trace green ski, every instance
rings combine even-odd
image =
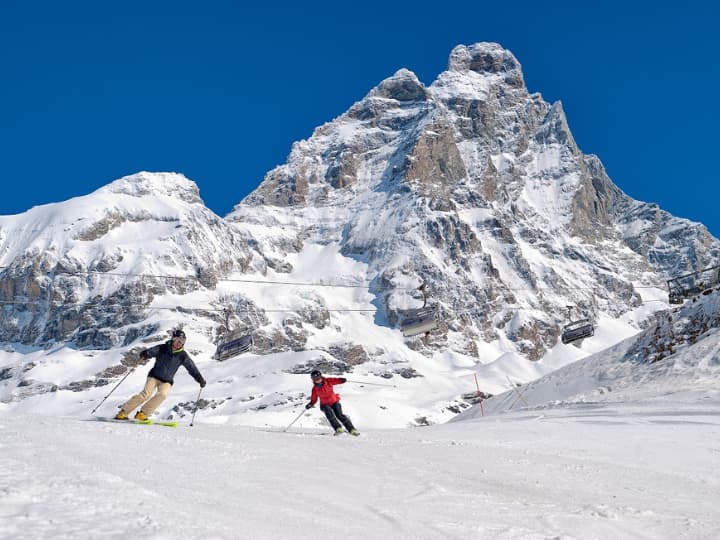
[[[169,427],[176,427],[178,426],[178,422],[176,421],[155,421],[154,424]]]
[[[121,420],[113,418],[95,417],[94,419],[97,421],[131,424],[156,425],[176,428],[180,424],[176,421],[154,421],[150,419],[146,420],[137,420],[133,419]]]
[[[134,419],[129,421],[137,424],[152,425],[156,425],[168,427],[177,427],[179,422],[175,421],[155,421],[151,419],[143,420],[136,420]],[[118,420],[118,422],[126,422],[123,420]]]

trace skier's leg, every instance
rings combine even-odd
[[[335,415],[340,421],[344,425],[348,432],[352,432],[355,429],[349,417],[343,413],[341,405],[339,401],[332,405],[332,409]]]
[[[141,410],[145,415],[149,417],[167,397],[171,389],[172,385],[167,383],[156,380],[156,394],[144,404]]]
[[[148,376],[144,389],[139,393],[129,399],[126,403],[122,405],[121,410],[128,414],[132,412],[138,406],[149,398],[155,388],[157,380]]]
[[[325,405],[321,405],[321,409],[327,418],[331,425],[334,430],[336,430],[341,427],[340,423],[336,417],[331,406]]]

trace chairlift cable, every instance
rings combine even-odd
[[[86,309],[95,307],[108,308],[129,308],[134,307],[149,310],[193,311],[204,311],[223,312],[227,308],[215,308],[175,306],[153,306],[136,303],[109,304],[97,303],[77,303],[73,304],[63,304],[56,307],[79,307]],[[311,312],[376,312],[376,309],[349,308],[287,308],[261,309],[260,311],[268,313],[293,313],[298,311]],[[0,305],[26,305],[34,302],[30,300],[0,300]],[[254,310],[235,310],[240,313],[245,312],[249,313]]]
[[[418,287],[373,286],[369,283],[363,284],[350,284],[310,282],[277,281],[271,280],[244,278],[218,278],[218,282],[297,286],[341,288],[356,288],[376,290],[409,291],[418,290]],[[197,276],[176,276],[160,274],[127,273],[117,272],[104,272],[88,270],[59,270],[61,271],[45,272],[44,275],[90,275],[120,277],[149,278],[183,281],[200,281]],[[598,287],[580,286],[539,286],[537,287],[502,287],[502,290],[513,291],[531,291],[558,290],[562,291],[581,290],[594,290]],[[649,286],[633,286],[634,289],[652,289],[661,287],[648,285]],[[11,266],[0,266],[0,269],[9,269]]]
[[[362,284],[350,284],[310,282],[276,281],[272,280],[241,278],[220,278],[216,280],[220,282],[279,285],[319,287],[346,288],[356,288],[378,290],[417,290],[417,287],[372,286],[370,283]],[[103,272],[88,270],[81,270],[69,271],[59,270],[61,271],[45,272],[44,275],[90,275],[120,277],[147,278],[162,279],[182,281],[194,281],[198,282],[200,278],[193,276],[177,276],[158,274],[126,273],[118,272]],[[10,266],[0,266],[0,269],[6,269],[11,268]]]

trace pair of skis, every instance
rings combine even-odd
[[[279,431],[277,432],[284,433],[289,433],[289,429],[308,411],[304,408],[284,430]],[[350,432],[343,429],[332,431],[332,435],[340,435],[343,433],[347,433],[356,436],[360,435],[355,429],[355,433]],[[326,433],[312,433],[311,434],[323,435]]]
[[[131,419],[123,420],[112,418],[99,417],[95,417],[94,420],[106,422],[110,422],[128,424],[153,425],[176,428],[179,423],[176,421],[157,421],[149,419],[145,420],[139,420]]]
[[[340,432],[328,431],[288,431],[281,429],[261,429],[258,431],[262,431],[270,433],[275,433],[292,435],[299,436],[339,436],[345,434],[351,434],[350,432],[344,431]],[[358,434],[354,436],[359,436],[359,432]]]

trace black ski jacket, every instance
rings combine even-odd
[[[170,340],[168,342],[152,347],[141,352],[140,355],[143,358],[156,358],[155,364],[148,375],[163,382],[173,384],[175,375],[180,366],[183,365],[192,377],[201,385],[205,382],[203,378],[195,364],[188,354],[183,350],[173,353]]]

